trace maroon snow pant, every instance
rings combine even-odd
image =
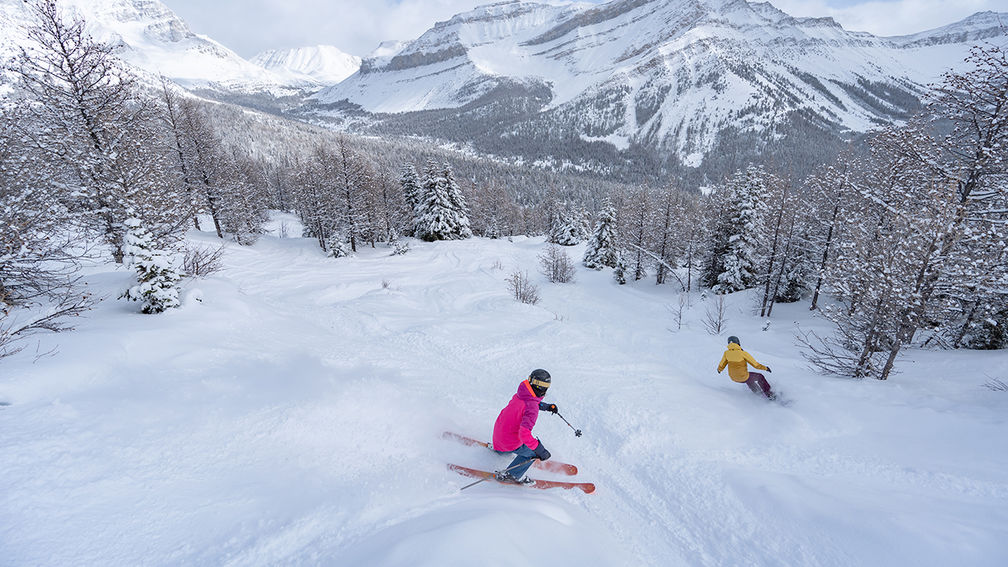
[[[755,372],[749,372],[749,378],[744,382],[754,393],[763,395],[770,399],[775,397],[772,392],[771,387],[763,375]]]

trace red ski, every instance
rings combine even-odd
[[[595,492],[595,486],[593,483],[556,481],[533,479],[533,483],[526,485],[521,485],[510,483],[501,482],[501,484],[505,484],[517,486],[527,486],[540,489],[558,488],[569,489],[579,489],[588,494]],[[457,472],[462,475],[474,478],[492,480],[496,481],[494,472],[485,471],[448,463],[448,468]]]
[[[537,459],[533,462],[533,466],[548,471],[572,476],[577,474],[578,470],[575,465],[556,461],[555,460],[541,461]],[[449,439],[471,446],[481,446],[490,449],[490,444],[470,437],[449,431],[445,431],[442,435],[442,439]]]

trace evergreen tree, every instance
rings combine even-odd
[[[124,246],[124,264],[135,269],[137,273],[138,283],[124,292],[121,297],[134,301],[143,301],[141,312],[147,314],[155,314],[180,305],[178,284],[182,277],[172,264],[171,259],[163,252],[155,248],[150,234],[136,217],[129,217],[124,224],[127,228]]]
[[[562,209],[557,211],[551,224],[551,228],[548,240],[552,243],[564,246],[572,246],[580,243],[581,240],[580,235],[582,231],[580,218],[571,211]]]
[[[716,277],[717,281],[712,288],[718,295],[744,290],[756,284],[757,262],[759,239],[758,231],[759,221],[758,212],[759,198],[765,191],[762,169],[751,167],[745,172],[739,174],[728,185],[727,198],[724,203],[726,213],[717,232],[724,240],[720,260],[723,269]]]
[[[801,233],[789,238],[778,279],[779,283],[775,288],[774,301],[784,303],[791,303],[799,301],[804,293],[809,290],[809,282],[813,261],[810,253],[811,249],[807,229],[802,229]]]
[[[615,232],[616,216],[615,211],[611,205],[606,205],[600,213],[592,236],[588,243],[583,259],[583,263],[586,267],[597,270],[607,267],[616,268],[619,259]]]
[[[404,228],[404,234],[407,236],[414,236],[416,231],[417,218],[419,214],[420,205],[424,194],[420,179],[415,167],[411,164],[407,164],[402,167],[400,179],[400,184],[408,220]]]
[[[629,269],[628,263],[626,261],[624,256],[620,254],[617,259],[613,274],[613,279],[620,285],[624,285],[627,283],[627,279],[626,275]]]
[[[465,239],[473,236],[468,215],[468,207],[460,186],[456,180],[451,166],[445,161],[442,171],[442,178],[452,209],[455,213],[457,226],[456,232],[458,238]]]
[[[422,185],[423,197],[417,208],[416,236],[427,241],[461,239],[471,237],[472,234],[466,214],[464,200],[447,164],[444,169],[439,170],[436,162],[430,161],[425,169]]]

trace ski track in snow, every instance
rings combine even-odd
[[[387,247],[363,247],[355,258],[326,259],[312,240],[265,237],[250,249],[228,244],[223,273],[190,283],[184,308],[155,318],[135,314],[135,306],[108,299],[71,334],[42,337],[41,350],[59,345],[59,354],[33,362],[29,352],[0,362],[0,452],[0,563],[99,565],[181,564],[482,565],[1001,565],[1007,560],[1008,495],[1005,412],[1008,396],[981,388],[983,375],[1008,375],[1004,353],[914,352],[899,365],[904,373],[884,384],[823,378],[807,370],[793,342],[795,320],[814,328],[805,303],[776,306],[771,331],[763,332],[746,293],[730,297],[729,329],[757,359],[778,370],[767,378],[796,402],[787,408],[765,402],[715,370],[725,339],[703,331],[704,299],[694,293],[683,329],[675,333],[666,306],[677,303],[676,284],[615,286],[609,274],[578,268],[576,284],[550,285],[537,271],[542,239],[418,243],[404,256],[389,256]],[[597,493],[528,490],[486,483],[458,492],[469,480],[445,469],[446,462],[501,469],[511,458],[438,438],[445,428],[488,440],[493,421],[525,375],[540,366],[555,377],[548,398],[584,437],[550,414],[541,414],[535,431],[557,459],[578,464],[578,480],[595,482]],[[522,305],[511,298],[504,281],[516,269],[527,271],[541,289],[540,305]],[[114,298],[130,274],[103,270],[92,276],[92,285]],[[190,238],[213,244],[205,232]],[[578,261],[583,246],[568,251]]]

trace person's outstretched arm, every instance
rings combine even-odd
[[[746,361],[755,368],[762,370],[768,370],[768,367],[763,365],[758,362],[748,353],[743,350],[743,356]]]

